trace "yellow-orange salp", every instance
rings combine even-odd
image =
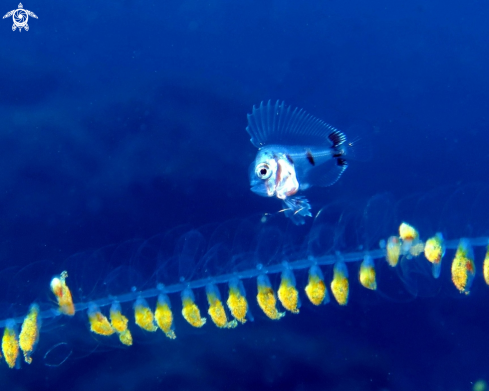
[[[128,320],[120,311],[116,311],[111,309],[110,314],[110,321],[111,325],[115,330],[116,332],[121,333],[127,330],[127,326]]]
[[[214,295],[208,295],[209,306],[208,313],[215,325],[220,328],[233,328],[237,326],[237,322],[235,318],[231,321],[228,321],[226,313],[223,305],[221,300]]]
[[[289,271],[287,273],[283,273],[282,276],[280,285],[277,294],[280,301],[283,307],[287,310],[295,314],[299,314],[299,307],[300,303],[298,290],[296,288],[295,284],[295,280],[291,274],[293,272]]]
[[[272,288],[267,284],[262,282],[259,276],[258,282],[258,286],[257,301],[260,307],[264,313],[267,317],[273,320],[277,320],[285,316],[285,313],[278,311],[277,306],[277,300],[274,292]]]
[[[155,319],[158,326],[165,334],[169,339],[175,339],[176,337],[175,333],[173,329],[173,314],[170,307],[169,303],[165,301],[158,299],[155,314]]]
[[[23,352],[24,356],[25,362],[29,364],[33,361],[31,356],[38,341],[39,337],[40,328],[39,313],[39,308],[36,304],[32,304],[30,308],[29,312],[25,318],[22,325],[21,332],[19,336],[19,345]]]
[[[131,346],[133,341],[131,332],[128,328],[128,321],[127,317],[122,314],[119,302],[114,302],[110,309],[110,324],[114,330],[118,333],[120,342],[127,346]]]
[[[344,262],[337,262],[334,267],[334,274],[333,279],[331,283],[331,290],[335,298],[339,305],[344,305],[348,304],[349,290],[348,271]]]
[[[462,239],[457,249],[451,268],[452,280],[457,289],[462,293],[468,294],[475,274],[475,268],[473,251],[468,240]]]
[[[135,323],[141,328],[147,331],[152,332],[156,332],[157,328],[154,321],[154,315],[145,300],[140,299],[136,301],[134,308],[135,314]]]
[[[375,267],[373,261],[369,258],[365,259],[360,266],[359,277],[360,283],[366,288],[372,290],[376,290],[377,288]]]
[[[485,257],[483,263],[483,271],[484,279],[487,285],[489,285],[489,244],[486,249],[486,252]]]
[[[242,294],[237,286],[230,286],[229,291],[229,295],[226,303],[232,315],[235,319],[241,323],[246,323],[246,317],[248,310],[248,303],[246,297],[242,295]]]
[[[317,306],[321,304],[329,302],[329,299],[327,289],[321,269],[317,265],[313,265],[309,270],[308,277],[308,283],[305,288],[306,294],[309,300],[312,304]]]
[[[398,264],[401,253],[401,243],[399,238],[395,236],[392,236],[388,238],[386,248],[386,259],[388,263],[391,267],[395,267]]]
[[[20,350],[19,345],[18,334],[17,336],[16,326],[14,321],[9,321],[4,331],[2,339],[2,349],[3,355],[7,364],[10,368],[14,368],[17,364]]]
[[[443,255],[444,251],[443,244],[443,238],[440,233],[433,237],[428,239],[425,244],[424,249],[424,254],[427,260],[432,263],[436,264],[441,262]]]
[[[419,238],[419,234],[417,230],[412,226],[407,223],[403,222],[400,226],[399,229],[399,234],[400,238],[404,241],[411,241],[415,240]]]
[[[203,318],[198,307],[192,300],[188,299],[183,299],[182,306],[183,304],[182,314],[184,318],[188,323],[194,327],[199,328],[203,326],[206,322],[206,318]]]
[[[100,335],[107,336],[114,334],[115,330],[110,323],[106,316],[103,315],[98,307],[89,308],[88,315],[90,326],[91,331],[95,333]]]
[[[54,277],[51,281],[51,289],[54,295],[56,296],[60,312],[66,315],[71,316],[75,315],[75,307],[73,301],[71,292],[66,283],[66,279],[68,276],[68,272],[64,271],[58,276]]]

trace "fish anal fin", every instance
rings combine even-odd
[[[304,190],[307,188],[301,186],[304,184],[310,184],[315,186],[326,187],[330,186],[337,182],[341,176],[348,166],[347,160],[339,156],[338,158],[334,158],[320,166],[315,167],[308,171],[301,183],[300,190]]]

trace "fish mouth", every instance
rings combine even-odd
[[[267,186],[263,183],[258,183],[251,186],[251,191],[257,194],[258,195],[265,197],[270,197],[269,192]]]

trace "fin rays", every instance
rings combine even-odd
[[[315,168],[311,170],[306,174],[302,183],[301,184],[301,190],[308,188],[310,183],[312,183],[316,186],[325,187],[331,186],[337,182],[345,171],[347,167],[346,161],[343,165],[338,163],[337,159],[334,159],[319,168]],[[325,165],[331,166],[331,168],[325,170]]]
[[[259,107],[253,107],[252,113],[248,115],[248,122],[247,131],[250,135],[252,144],[258,148],[271,144],[288,145],[302,145],[307,144],[335,146],[332,140],[329,136],[335,133],[334,139],[340,140],[341,143],[347,140],[342,132],[321,120],[307,113],[302,109],[296,108],[292,110],[290,106],[286,107],[285,104],[278,101],[272,105],[270,100],[266,105],[262,102]]]

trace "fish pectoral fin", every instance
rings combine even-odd
[[[305,217],[309,216],[310,217],[312,216],[310,211],[311,207],[308,200],[302,196],[297,196],[295,197],[289,197],[283,200],[284,212],[286,217],[290,218],[295,225],[301,225],[305,223]]]

